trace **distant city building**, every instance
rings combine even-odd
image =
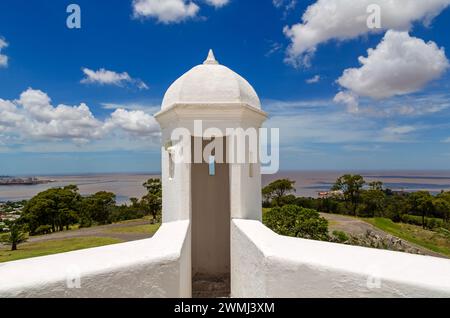
[[[331,198],[337,198],[342,197],[344,193],[340,190],[335,190],[337,191],[328,191],[318,192],[318,197],[322,199]]]
[[[20,178],[16,177],[1,176],[0,179],[0,185],[29,185],[44,184],[49,183],[54,181],[51,180],[46,180],[42,179],[42,180],[35,177]]]

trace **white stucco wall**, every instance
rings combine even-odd
[[[173,178],[170,178],[170,171],[169,156],[164,144],[161,150],[162,156],[162,173],[161,177],[163,198],[162,196],[162,212],[163,222],[171,222],[181,220],[189,220],[191,213],[191,190],[190,186],[191,178],[191,168],[189,163],[174,163],[174,169]],[[162,128],[162,139],[165,143],[171,140],[171,136],[172,128]],[[187,151],[190,149],[190,140],[182,140],[172,146],[177,147],[177,149],[181,147]],[[190,157],[190,153],[186,155]]]
[[[17,261],[0,264],[0,297],[87,297],[91,298],[100,297],[191,297],[190,225],[188,221],[178,221],[163,224],[153,238],[139,241],[130,242],[60,254]]]
[[[215,103],[207,104],[176,104],[165,110],[155,115],[161,127],[163,144],[162,151],[162,175],[163,197],[163,222],[191,219],[191,168],[189,163],[181,163],[175,164],[174,178],[169,181],[169,157],[164,145],[170,143],[183,150],[187,158],[191,157],[191,148],[190,139],[174,140],[172,134],[175,129],[184,128],[192,136],[201,138],[207,129],[214,128],[221,132],[222,136],[227,136],[227,129],[237,129],[260,128],[266,117],[265,113],[246,104],[235,103],[227,104],[219,104]],[[260,164],[254,164],[254,172],[253,177],[249,176],[249,164],[235,163],[230,163],[230,182],[231,192],[230,197],[231,217],[261,220],[261,181]],[[202,130],[197,130],[194,123],[200,121]]]
[[[258,163],[253,164],[253,175],[251,178],[249,163],[243,164],[230,164],[231,188],[232,193],[230,198],[231,204],[231,218],[241,218],[261,221],[262,217],[261,206],[262,199],[261,188],[261,183],[260,164]]]
[[[232,297],[450,297],[450,260],[432,257],[358,247],[286,237],[275,234],[258,221],[233,219],[231,227],[231,263]]]

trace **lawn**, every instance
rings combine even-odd
[[[419,226],[401,223],[394,223],[392,220],[384,218],[364,218],[363,220],[382,230],[400,238],[438,253],[448,256],[450,256],[450,238],[443,233],[427,230]]]
[[[133,239],[147,238],[156,233],[161,224],[150,224],[150,216],[142,219],[125,221],[110,225],[82,229],[80,233],[80,237],[64,237],[54,238],[49,237],[48,240],[37,242],[32,242],[20,244],[18,251],[10,251],[10,247],[0,246],[0,263],[5,262],[29,258],[67,252],[83,249],[107,245],[119,243],[130,240],[130,237],[126,235],[131,233]],[[72,236],[78,231],[76,227],[72,227],[70,231],[60,232],[60,234],[70,232]],[[47,236],[45,235],[32,238],[42,238]],[[91,236],[85,231],[92,231]],[[147,224],[142,224],[144,219]]]
[[[122,221],[114,223],[115,224],[126,224],[133,223],[137,221],[146,221],[150,222],[153,218],[150,216],[144,216],[143,218],[139,219],[134,219]]]
[[[119,243],[123,241],[115,238],[101,237],[82,237],[78,238],[72,238],[31,243],[26,243],[19,245],[19,250],[15,251],[11,251],[10,248],[0,248],[0,263],[29,258],[73,251],[83,249],[107,245]]]
[[[151,234],[153,235],[159,229],[160,225],[161,224],[145,224],[143,225],[127,226],[110,228],[106,230],[105,229],[105,233],[111,233],[130,234]]]

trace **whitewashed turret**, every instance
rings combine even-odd
[[[235,218],[261,220],[261,176],[258,158],[259,129],[266,118],[266,114],[261,109],[261,103],[253,87],[242,77],[217,61],[211,49],[203,64],[196,66],[176,80],[167,91],[164,98],[161,111],[156,116],[162,130],[162,173],[163,195],[163,223],[178,220],[191,220],[193,274],[215,275],[230,275],[230,219]],[[252,144],[240,144],[234,132],[239,131],[253,135]],[[191,159],[191,163],[174,159],[178,155]],[[207,159],[202,154],[209,149],[214,149]],[[179,131],[185,131],[188,136],[183,138],[179,137]]]

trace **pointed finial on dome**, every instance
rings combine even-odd
[[[219,64],[217,60],[215,58],[214,53],[212,49],[210,49],[208,55],[207,59],[205,60],[203,64],[215,65]]]

